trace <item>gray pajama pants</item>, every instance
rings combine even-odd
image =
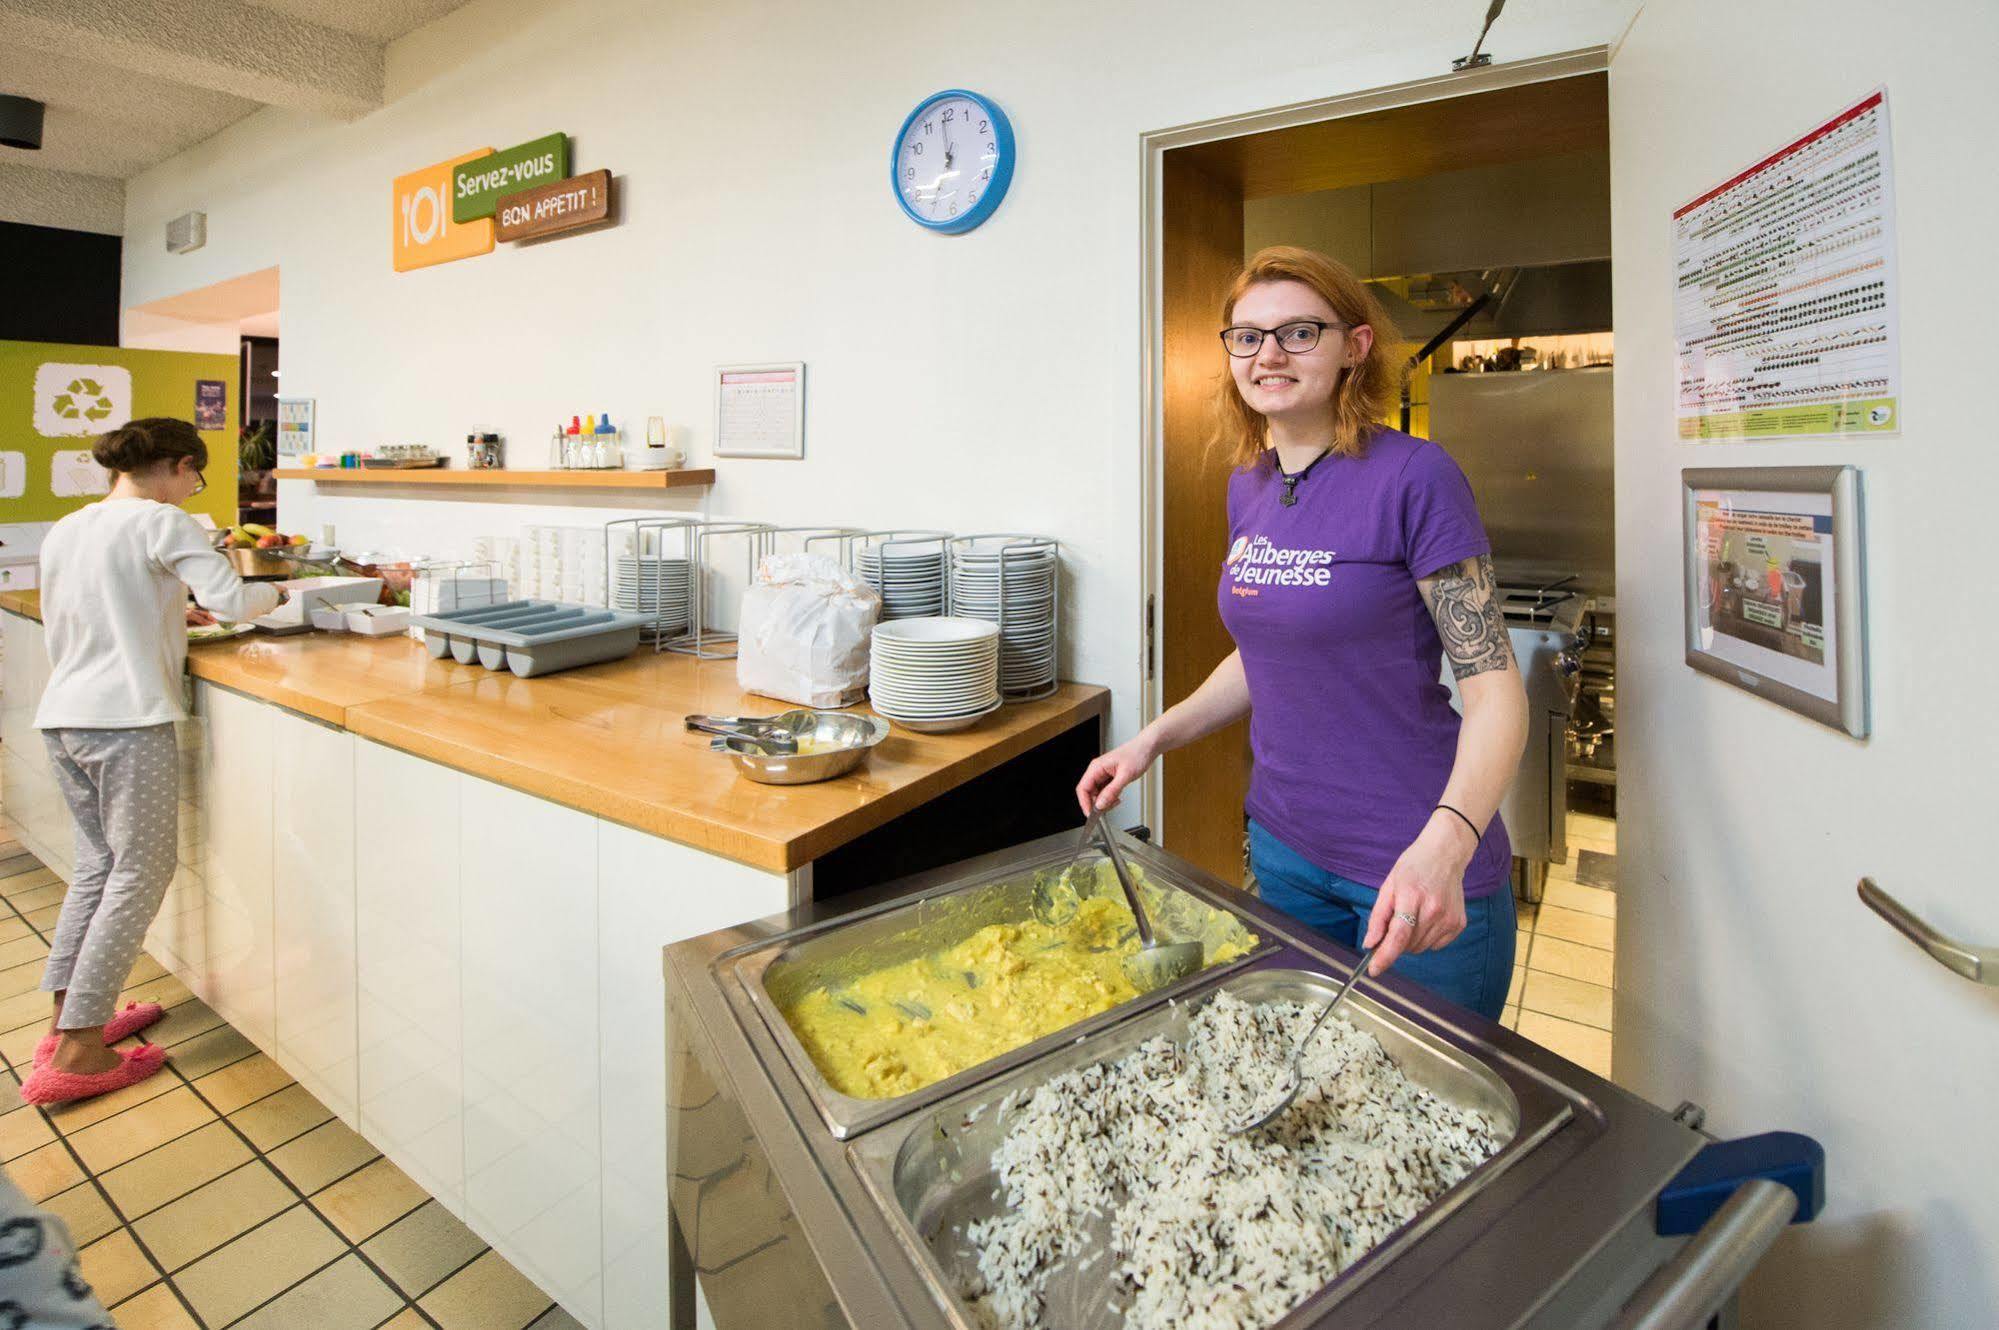
[[[57,921],[41,989],[50,992],[67,990],[59,1025],[64,1030],[97,1027],[109,1021],[176,869],[178,820],[178,760],[173,723],[130,729],[55,729],[44,731],[45,745],[75,824],[76,872]]]

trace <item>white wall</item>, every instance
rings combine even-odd
[[[1898,10],[1859,0],[1823,0],[1810,8],[1713,0],[1652,0],[1613,59],[1611,85],[1617,372],[1620,757],[1620,879],[1616,1067],[1619,1079],[1656,1102],[1702,1101],[1722,1134],[1793,1127],[1827,1144],[1829,1208],[1818,1224],[1788,1233],[1752,1287],[1747,1325],[1988,1327],[1999,1304],[1999,990],[1975,987],[1922,956],[1855,900],[1855,880],[1868,873],[1947,933],[1999,943],[1991,835],[1998,726],[1987,675],[1999,632],[1984,605],[1999,454],[1992,446],[1980,273],[1999,192],[1989,167],[1989,53],[1999,41],[1999,12],[1986,0],[1943,0]],[[1892,122],[1901,299],[1903,435],[1869,444],[1684,445],[1674,435],[1670,212],[1883,83]],[[1688,466],[1842,463],[1864,468],[1875,737],[1855,742],[1681,664],[1679,470]]]
[[[631,422],[659,413],[694,430],[694,455],[706,457],[714,363],[799,358],[809,364],[807,462],[725,462],[712,508],[772,520],[1030,530],[1062,537],[1073,572],[1066,673],[1119,689],[1118,728],[1134,727],[1139,665],[1139,136],[1147,130],[1439,74],[1475,37],[1485,0],[1394,6],[1292,6],[1274,40],[1269,15],[1177,0],[1149,4],[765,3],[672,6],[625,0],[479,0],[390,47],[387,109],[343,126],[270,109],[130,182],[127,229],[145,235],[189,207],[209,213],[208,247],[179,258],[128,246],[125,298],[134,304],[277,263],[284,269],[285,391],[316,397],[323,448],[456,440],[477,426],[505,431],[517,465],[539,465],[552,424],[588,407]],[[396,175],[478,146],[504,147],[556,129],[571,133],[575,169],[611,168],[620,178],[625,221],[612,229],[398,276],[388,266],[389,181]],[[900,218],[884,170],[893,132],[918,98],[948,85],[982,89],[1006,107],[1023,146],[1012,193],[993,221],[968,238],[933,238]],[[1614,41],[1637,0],[1515,0],[1489,46],[1504,60]],[[541,508],[346,501],[336,521],[342,541],[416,531],[439,544],[545,515]],[[283,523],[317,529],[301,491],[283,487]]]

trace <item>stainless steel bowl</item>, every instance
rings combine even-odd
[[[889,733],[889,723],[878,718],[839,712],[817,711],[811,725],[794,727],[792,732],[801,751],[783,756],[768,753],[751,739],[717,738],[710,745],[712,751],[727,755],[742,775],[755,782],[778,785],[806,784],[835,778],[854,770]]]

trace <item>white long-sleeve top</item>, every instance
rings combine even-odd
[[[271,612],[280,596],[274,587],[245,584],[225,557],[210,546],[207,533],[181,508],[144,498],[107,498],[61,518],[44,538],[40,553],[41,607],[52,671],[34,721],[36,728],[134,728],[175,721],[185,716],[181,683],[187,649],[185,606],[189,590],[201,606],[223,619],[244,620]]]

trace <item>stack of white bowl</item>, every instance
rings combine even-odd
[[[942,539],[917,544],[863,546],[856,554],[856,565],[863,579],[880,592],[883,600],[882,619],[886,621],[941,615],[945,609],[945,554]]]
[[[1000,644],[998,627],[982,620],[947,617],[920,617],[878,624],[872,638],[870,687],[871,703],[876,713],[908,729],[928,734],[967,728],[1000,705]]]
[[[951,613],[1001,624],[1000,682],[1007,696],[1031,696],[1052,689],[1056,680],[1056,619],[1059,548],[1052,540],[1017,536],[966,537],[952,543],[950,565]]]
[[[673,633],[683,632],[688,626],[691,565],[687,559],[623,553],[615,556],[611,600],[613,608],[639,613],[656,622],[658,630]]]

